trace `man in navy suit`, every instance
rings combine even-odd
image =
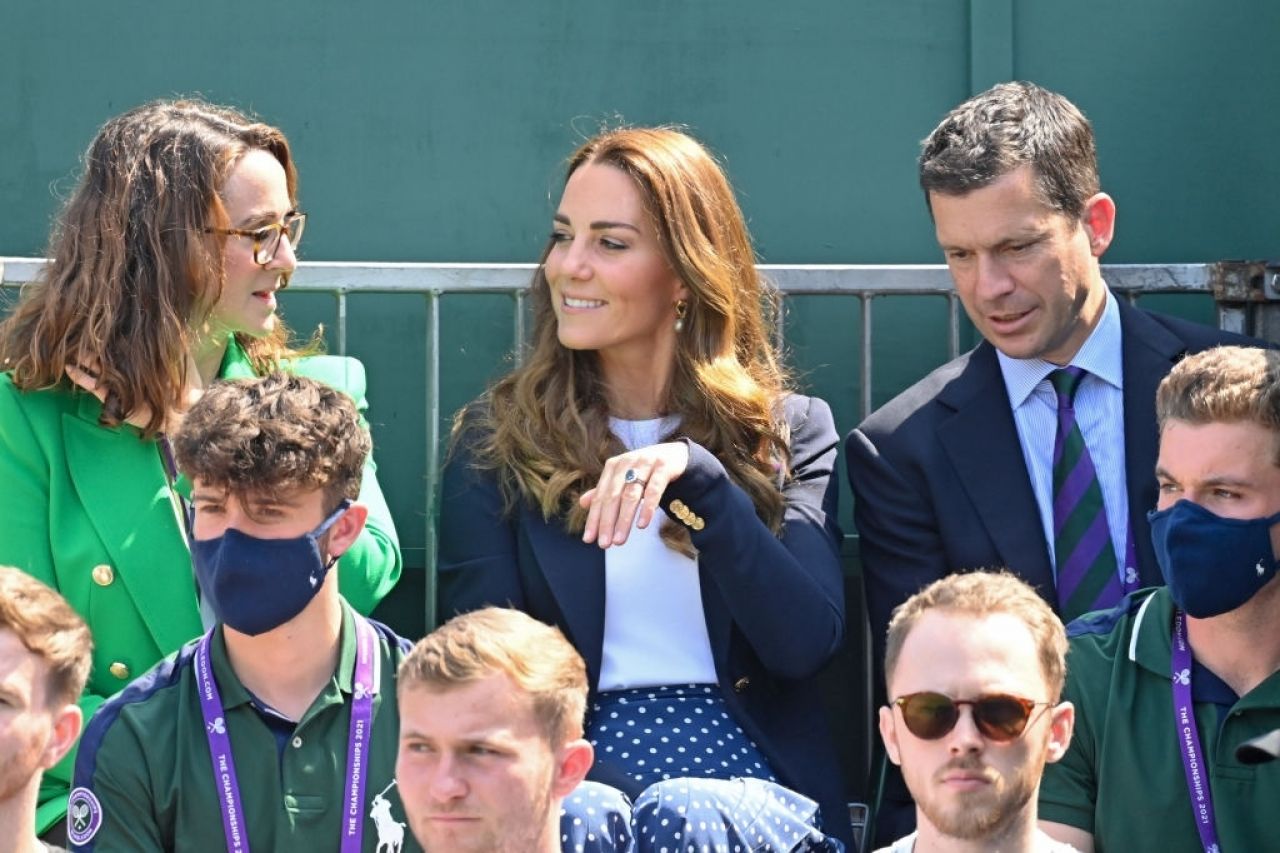
[[[1029,83],[1002,83],[956,107],[925,140],[920,158],[920,181],[958,296],[983,340],[975,349],[934,371],[874,414],[847,437],[846,451],[877,663],[892,609],[925,585],[952,572],[1004,566],[1031,584],[1066,619],[1112,602],[1131,589],[1161,583],[1145,515],[1156,503],[1154,468],[1158,438],[1154,412],[1155,388],[1174,363],[1188,353],[1245,338],[1134,308],[1109,292],[1099,264],[1114,235],[1116,204],[1099,186],[1094,139],[1089,121],[1065,98]],[[889,838],[902,834],[912,817],[904,787],[890,783],[881,827]],[[1085,505],[1084,494],[1092,494],[1092,523],[1063,522],[1054,502]],[[1081,581],[1057,570],[1080,557],[1073,548],[1088,552],[1092,581]],[[1074,434],[1074,461],[1087,456],[1087,463],[1055,486],[1055,475]],[[1070,542],[1061,541],[1074,524],[1086,529]],[[1088,587],[1087,594],[1067,601],[1070,592]],[[1068,390],[1058,381],[1078,377]]]

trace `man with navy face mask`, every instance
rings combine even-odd
[[[367,512],[356,500],[370,441],[349,398],[307,378],[278,374],[261,379],[215,384],[189,412],[173,444],[179,467],[192,480],[189,531],[196,580],[217,624],[104,705],[85,732],[76,767],[68,836],[78,850],[168,850],[196,843],[210,850],[340,849],[345,853],[372,849],[413,850],[393,781],[399,725],[392,678],[407,648],[393,632],[360,616],[341,598],[333,566],[362,530]]]
[[[68,835],[76,851],[154,851],[184,849],[243,851],[310,850],[349,853],[412,853],[422,850],[409,832],[395,777],[400,728],[394,676],[411,645],[388,629],[357,614],[341,597],[334,564],[362,530],[367,512],[357,498],[370,440],[350,399],[328,386],[300,376],[278,374],[215,384],[188,412],[174,444],[178,467],[192,482],[189,531],[195,577],[215,625],[103,705],[82,736],[69,805]],[[567,850],[613,853],[613,838],[592,834],[597,821],[626,808],[618,791],[586,782],[593,788],[580,810],[561,815],[561,835]]]
[[[1275,580],[1280,546],[1280,354],[1255,348],[1223,347],[1185,358],[1161,383],[1156,399],[1161,441],[1156,473],[1160,499],[1150,518],[1154,549],[1168,587],[1132,595],[1123,607],[1072,623],[1065,695],[1077,708],[1075,737],[1064,759],[1046,770],[1040,796],[1040,814],[1045,830],[1085,851],[1157,849],[1167,853],[1269,849],[1275,845],[1271,816],[1280,797],[1280,774],[1240,762],[1237,747],[1280,726],[1280,581]]]

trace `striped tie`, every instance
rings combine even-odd
[[[1067,622],[1088,611],[1114,606],[1123,595],[1100,486],[1095,469],[1076,419],[1074,397],[1087,371],[1074,366],[1054,371],[1047,377],[1056,390],[1058,405],[1053,467],[1053,499],[1054,543],[1059,609],[1063,621]]]

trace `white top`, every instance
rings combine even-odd
[[[610,547],[605,552],[606,590],[603,652],[598,688],[602,691],[664,685],[717,683],[717,678],[703,611],[697,562],[667,547],[660,537],[660,529],[667,516],[659,508],[648,528],[633,529],[624,545]],[[611,429],[629,450],[656,444],[675,427],[679,419],[669,418],[635,421],[610,418]]]
[[[1078,849],[1068,844],[1053,839],[1037,829],[1033,845],[1027,853],[1079,853]],[[874,853],[914,853],[915,844],[917,833],[913,832],[909,835],[902,837],[889,846],[878,849]]]
[[[1070,363],[1087,371],[1076,394],[1074,406],[1078,424],[1097,473],[1120,578],[1125,580],[1129,512],[1125,460],[1125,442],[1123,408],[1123,361],[1119,310],[1114,296],[1109,291],[1101,320]],[[1014,415],[1019,440],[1040,513],[1051,566],[1055,564],[1053,510],[1053,453],[1057,424],[1057,395],[1047,376],[1058,366],[1040,359],[1012,359],[998,352],[998,359]]]

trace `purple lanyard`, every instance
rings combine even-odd
[[[1191,681],[1192,656],[1186,637],[1185,613],[1177,609],[1174,618],[1172,648],[1172,685],[1175,722],[1193,814],[1204,850],[1208,853],[1218,853],[1219,849],[1210,787],[1193,708]]]
[[[366,787],[365,763],[371,730],[373,698],[378,690],[379,663],[375,630],[365,619],[357,614],[355,618],[357,645],[347,760],[341,853],[359,853],[362,844],[364,795]],[[215,783],[218,790],[227,850],[231,853],[250,853],[231,745],[226,729],[221,699],[211,668],[209,649],[212,634],[210,630],[201,640],[194,657],[202,712],[205,725]]]

